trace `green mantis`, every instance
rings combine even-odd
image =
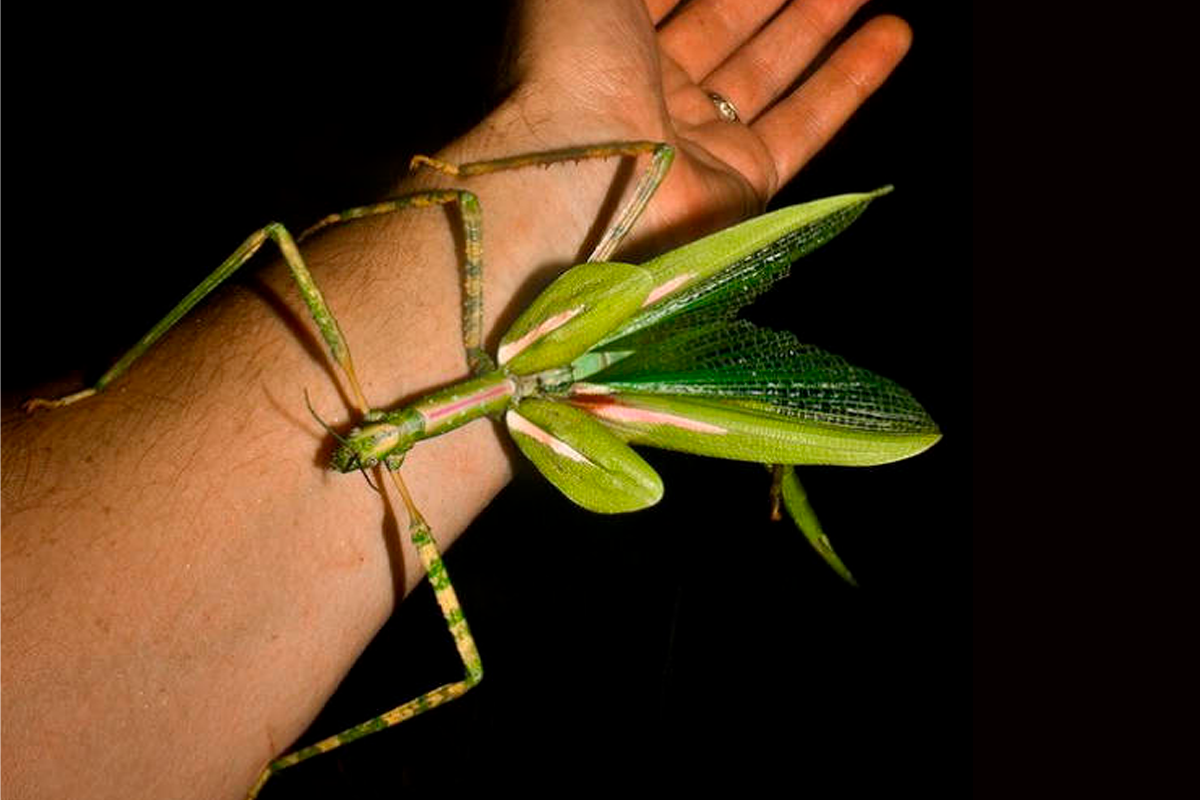
[[[444,434],[483,416],[502,419],[522,453],[570,500],[588,510],[616,514],[656,504],[665,490],[656,472],[629,445],[644,445],[715,457],[780,465],[775,479],[779,500],[835,569],[849,577],[816,524],[791,464],[876,465],[915,456],[940,438],[936,426],[908,393],[889,381],[784,334],[762,330],[734,318],[739,309],[786,274],[791,263],[837,235],[885,190],[829,198],[776,211],[637,265],[606,261],[639,217],[670,164],[672,149],[652,142],[627,141],[457,166],[422,158],[418,162],[457,176],[585,157],[651,154],[651,165],[590,261],[564,273],[520,315],[502,338],[494,362],[482,347],[481,209],[471,193],[454,190],[424,192],[331,215],[316,226],[415,207],[455,203],[461,211],[466,257],[463,338],[473,376],[395,410],[371,409],[358,385],[348,345],[287,228],[274,224],[254,233],[208,278],[169,313],[94,386],[55,401],[33,400],[26,408],[63,405],[85,400],[121,376],[156,340],[270,240],[277,242],[326,344],[345,375],[362,417],[359,426],[338,437],[331,468],[344,473],[383,466],[392,478],[408,512],[410,532],[464,665],[464,676],[349,730],[270,763],[250,793],[255,796],[270,776],[305,759],[407,719],[462,695],[482,679],[482,663],[431,532],[399,475],[407,452],[421,440]]]

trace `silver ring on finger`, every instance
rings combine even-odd
[[[724,121],[734,123],[740,122],[740,118],[736,108],[733,103],[722,95],[714,91],[708,90],[707,95],[714,105],[719,115]]]

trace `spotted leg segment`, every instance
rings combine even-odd
[[[428,525],[413,505],[408,492],[397,472],[390,472],[409,510],[410,518],[409,531],[464,666],[464,679],[439,687],[374,718],[268,763],[248,793],[247,800],[254,800],[270,777],[282,770],[321,753],[325,753],[370,734],[386,729],[463,695],[482,679],[483,669],[474,640]]]
[[[608,258],[632,228],[662,181],[674,157],[674,148],[662,142],[641,140],[604,143],[559,149],[467,163],[458,165],[422,155],[414,156],[409,168],[425,167],[454,176],[469,176],[534,166],[542,166],[560,162],[635,156],[648,153],[651,157],[650,165],[642,172],[631,196],[587,261],[602,261]]]
[[[413,156],[409,169],[427,168],[453,177],[466,177],[534,166],[544,166],[560,162],[650,155],[650,163],[642,173],[629,199],[587,260],[602,261],[608,259],[632,228],[662,181],[674,157],[674,149],[665,143],[650,141],[624,141],[567,148],[457,164],[422,155]],[[481,363],[487,371],[495,367],[479,346],[482,338],[483,314],[481,267],[473,267],[468,254],[464,280],[463,321],[464,339],[471,364]],[[477,375],[483,371],[472,366]]]
[[[458,206],[462,228],[464,248],[463,283],[463,340],[469,368],[474,375],[484,374],[494,369],[496,365],[482,347],[483,327],[483,303],[482,210],[476,195],[466,190],[449,189],[417,192],[327,215],[302,233],[297,241],[302,241],[327,226],[369,216],[391,213],[404,209],[453,204]]]

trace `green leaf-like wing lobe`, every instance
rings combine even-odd
[[[569,405],[545,400],[527,399],[506,414],[506,423],[517,445],[546,478],[575,503],[591,511],[602,513],[618,513],[638,510],[656,504],[663,494],[661,478],[639,455],[597,421],[584,412]]]
[[[842,578],[852,585],[858,584],[833,548],[808,500],[806,491],[800,482],[793,467],[784,466],[780,486],[782,503],[788,514],[816,551]]]
[[[583,353],[625,321],[641,307],[652,286],[651,274],[639,266],[612,262],[593,262],[577,266],[560,276],[521,314],[502,339],[497,360],[514,374],[525,375],[564,365]]]
[[[593,415],[625,442],[720,458],[778,464],[818,464],[852,466],[871,466],[904,459],[922,452],[941,438],[937,431],[902,433],[847,427],[779,414],[768,404],[623,392],[611,394],[574,394],[569,402]]]
[[[612,341],[681,318],[730,316],[787,274],[793,262],[829,241],[850,225],[875,198],[890,192],[892,187],[886,186],[871,192],[838,195],[784,208],[760,216],[665,253],[641,265],[651,273],[653,286],[647,305],[606,339]]]

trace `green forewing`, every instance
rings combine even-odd
[[[876,430],[850,428],[779,414],[773,406],[750,402],[743,403],[714,399],[623,392],[616,394],[580,394],[572,397],[571,402],[595,417],[619,437],[632,444],[644,445],[720,458],[782,464],[822,464],[852,466],[878,465],[910,457],[928,448],[941,437],[935,430],[927,433],[889,433]]]
[[[873,199],[891,191],[890,185],[871,192],[839,195],[781,209],[758,217],[666,253],[641,265],[652,275],[652,302],[604,340],[611,343],[651,326],[661,330],[685,319],[690,325],[701,319],[729,317],[788,273],[791,263],[827,242],[851,224]]]
[[[639,266],[619,263],[595,262],[577,266],[560,276],[521,314],[502,339],[497,360],[514,374],[523,375],[565,365],[588,350],[614,328],[630,317],[643,303],[652,285],[651,274]]]
[[[662,495],[663,485],[657,473],[632,449],[586,413],[565,404],[540,399],[526,399],[505,415],[509,430],[520,449],[547,479],[578,505],[595,512],[616,513],[638,510],[656,504]]]

